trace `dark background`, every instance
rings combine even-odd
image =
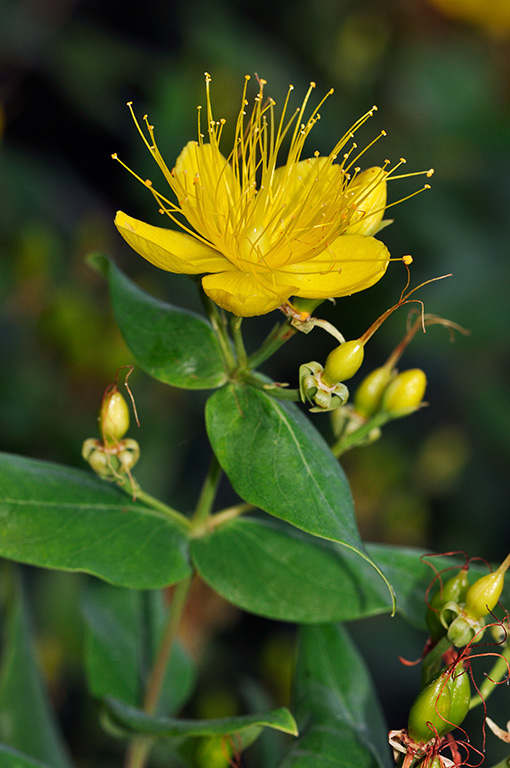
[[[463,550],[500,561],[509,547],[507,470],[510,438],[510,410],[508,400],[510,148],[510,20],[501,17],[491,26],[444,14],[425,0],[303,0],[251,3],[246,0],[146,1],[135,4],[101,0],[4,0],[0,5],[0,449],[80,466],[82,440],[95,434],[97,411],[103,391],[130,356],[113,324],[104,283],[83,261],[87,253],[98,250],[113,255],[130,276],[156,296],[199,310],[194,285],[185,277],[160,272],[131,252],[112,227],[116,208],[159,225],[154,199],[109,156],[115,151],[144,178],[156,174],[124,104],[133,99],[138,115],[148,111],[169,166],[196,131],[196,105],[204,103],[203,72],[212,73],[215,116],[234,118],[245,73],[268,79],[267,92],[281,102],[291,82],[298,100],[313,79],[318,97],[334,86],[308,150],[326,152],[356,118],[376,103],[380,109],[357,138],[363,146],[384,128],[389,135],[366,154],[365,167],[404,156],[409,171],[435,167],[431,190],[391,209],[396,223],[380,234],[394,256],[413,254],[413,283],[450,272],[454,276],[421,291],[427,310],[454,320],[472,331],[451,345],[446,332],[437,327],[416,338],[400,367],[422,367],[428,375],[428,409],[387,427],[379,443],[346,456],[344,463],[353,487],[363,538],[440,550]],[[136,476],[147,490],[189,510],[208,461],[201,411],[206,395],[171,389],[136,371],[131,380],[142,424],[136,434],[143,452]],[[75,669],[80,651],[80,623],[62,639],[59,628],[70,626],[77,578],[38,573],[36,584],[42,655],[62,710],[68,736],[87,766],[93,751],[78,733],[68,705],[82,687]],[[405,636],[400,624],[371,623],[357,630],[387,707],[407,708],[415,684],[387,658],[418,654],[422,636]],[[272,681],[277,698],[284,699],[285,677],[271,666],[292,645],[290,629],[246,617],[233,617],[225,608],[225,621],[235,622],[222,636],[217,657],[246,648],[246,638],[260,635],[260,643],[238,663]],[[358,336],[400,293],[405,273],[397,263],[377,287],[320,311],[350,338]],[[298,366],[312,358],[323,360],[331,347],[330,338],[320,331],[294,339],[265,372],[296,387]],[[367,350],[366,372],[383,362],[405,331],[405,313],[400,311],[381,329]],[[256,345],[275,317],[245,320],[248,344]],[[420,178],[390,184],[390,200],[396,200],[422,185]],[[220,674],[209,682],[213,697],[224,688]],[[207,636],[209,625],[198,620],[192,632]],[[327,433],[327,416],[316,416],[316,424]],[[58,583],[59,601],[51,598]]]

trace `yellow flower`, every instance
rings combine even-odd
[[[157,147],[152,127],[145,116],[148,139],[133,115],[138,129],[178,201],[173,203],[154,189],[150,181],[144,182],[156,198],[161,212],[167,214],[184,232],[155,227],[119,212],[115,221],[118,230],[132,248],[157,267],[174,273],[201,274],[204,292],[219,305],[239,316],[262,315],[282,305],[292,296],[319,299],[343,296],[370,287],[383,276],[390,258],[385,245],[371,236],[380,228],[386,202],[386,166],[361,171],[355,164],[362,152],[355,153],[356,145],[344,150],[356,131],[374,111],[367,112],[340,140],[328,155],[301,160],[304,142],[320,116],[319,110],[327,95],[305,121],[304,112],[314,86],[313,82],[300,108],[286,121],[291,86],[279,120],[274,113],[274,100],[263,101],[263,79],[248,118],[246,93],[249,76],[245,81],[240,112],[236,121],[233,147],[227,159],[220,151],[220,141],[226,121],[213,119],[210,96],[210,76],[206,75],[207,109],[207,142],[201,132],[199,107],[198,141],[188,142],[170,171]],[[290,143],[282,166],[276,167],[285,139]]]

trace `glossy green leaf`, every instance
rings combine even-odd
[[[274,619],[310,623],[350,620],[392,610],[387,587],[367,562],[345,547],[307,534],[281,521],[268,518],[242,517],[218,527],[214,532],[192,542],[191,551],[194,564],[202,579],[227,600],[247,611]]]
[[[0,765],[4,768],[52,768],[52,766],[30,758],[23,754],[4,745],[0,745]]]
[[[30,622],[21,580],[16,570],[12,567],[3,571],[8,576],[4,581],[7,587],[7,602],[3,624],[2,653],[0,671],[0,740],[14,749],[22,750],[27,757],[46,762],[54,768],[69,768],[70,764],[66,749],[61,739],[37,663],[32,639]],[[13,758],[12,765],[18,765]]]
[[[213,449],[236,491],[245,501],[314,535],[337,541],[355,549],[362,548],[354,517],[352,496],[345,474],[320,435],[295,405],[281,402],[252,387],[231,385],[220,390],[209,398],[206,410],[207,429]]]
[[[114,584],[138,588],[156,588],[180,581],[190,572],[187,556],[188,539],[185,532],[177,522],[139,503],[134,502],[114,485],[98,478],[91,473],[41,461],[0,453],[0,556],[42,567],[90,573]]]
[[[115,728],[122,730],[127,734],[137,733],[160,738],[169,737],[194,736],[192,737],[234,734],[239,733],[242,737],[243,731],[248,729],[250,733],[250,739],[253,735],[253,728],[269,727],[290,734],[297,735],[297,727],[293,717],[287,708],[283,707],[267,712],[258,714],[203,720],[178,719],[160,716],[150,716],[138,709],[126,705],[115,699],[109,699],[105,702],[107,715]]]
[[[246,516],[225,523],[203,537],[193,540],[191,544],[192,560],[202,579],[225,599],[246,611],[273,619],[313,624],[334,621],[348,621],[390,612],[392,605],[387,588],[368,562],[358,557],[357,553],[335,543],[311,536],[276,519]],[[397,610],[405,620],[425,630],[426,591],[434,576],[432,569],[420,559],[426,553],[418,549],[367,543],[367,552],[384,573],[395,591]],[[441,567],[453,564],[452,558],[443,560]],[[473,578],[483,573],[479,568],[473,568]]]
[[[318,627],[303,627],[300,631],[295,687],[295,712],[301,735],[278,768],[377,768],[389,768],[394,765],[390,757],[387,739],[387,732],[374,689],[364,662],[346,632],[341,626],[325,625]]]
[[[90,690],[94,696],[100,699],[112,697],[134,706],[140,706],[143,700],[144,686],[149,671],[152,666],[164,627],[165,613],[162,594],[158,592],[142,592],[113,587],[98,581],[88,583],[83,602],[83,610],[87,625],[86,644],[86,666]],[[157,712],[169,714],[177,712],[190,696],[195,682],[195,672],[190,659],[180,644],[175,643],[167,669]]]
[[[201,316],[158,300],[141,290],[124,275],[112,261],[100,254],[89,256],[89,263],[104,275],[108,281],[114,314],[122,334],[138,365],[151,376],[172,386],[190,389],[211,389],[222,385],[226,380],[226,373],[217,341],[210,325]]]

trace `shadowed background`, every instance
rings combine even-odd
[[[374,103],[380,109],[356,137],[362,147],[384,128],[388,134],[367,153],[364,167],[404,157],[409,171],[435,167],[432,189],[392,209],[395,223],[380,235],[394,256],[413,254],[412,284],[452,271],[454,276],[421,291],[427,309],[472,330],[451,345],[446,332],[437,326],[415,339],[400,368],[422,367],[428,376],[427,409],[387,427],[379,443],[345,456],[363,538],[440,550],[458,550],[500,561],[508,551],[509,534],[506,469],[510,439],[510,409],[508,404],[510,145],[510,23],[502,17],[489,25],[446,15],[425,0],[303,0],[251,3],[246,0],[150,0],[134,5],[102,0],[4,0],[0,7],[0,392],[0,449],[79,466],[82,440],[95,435],[97,412],[104,388],[113,380],[118,367],[132,361],[112,320],[104,283],[83,261],[89,251],[109,252],[133,279],[160,298],[201,311],[192,281],[158,271],[129,250],[111,223],[118,208],[152,223],[163,225],[150,194],[109,157],[115,151],[144,178],[158,176],[124,105],[132,99],[138,115],[148,112],[163,155],[170,167],[183,145],[196,135],[196,106],[204,103],[203,71],[211,72],[215,116],[232,120],[237,111],[244,74],[257,74],[268,81],[267,92],[281,104],[291,82],[298,105],[311,79],[317,83],[316,98],[334,87],[307,147],[327,153],[341,134]],[[190,510],[207,463],[202,410],[206,395],[170,389],[137,371],[131,379],[142,425],[135,435],[143,451],[136,477],[148,491]],[[69,711],[73,696],[85,708],[74,669],[79,653],[79,629],[69,630],[65,648],[56,628],[71,625],[75,580],[45,573],[37,581],[43,656],[70,738],[83,753],[83,765],[93,758]],[[236,616],[218,606],[218,614],[234,624],[223,632],[216,660],[217,672],[205,687],[213,703],[234,696],[224,682],[224,647],[245,651],[226,676],[231,683],[239,669],[259,670],[283,700],[287,674],[274,661],[291,652],[288,628]],[[416,683],[386,658],[418,654],[422,637],[395,638],[395,625],[374,622],[358,631],[387,706],[396,702],[394,675],[398,675],[404,713]],[[402,265],[394,264],[378,286],[320,310],[349,338],[355,338],[398,297],[406,277]],[[333,344],[321,330],[294,339],[264,371],[296,387],[298,366],[311,359],[323,361]],[[405,311],[400,311],[380,330],[367,349],[364,372],[382,363],[405,332]],[[252,348],[278,317],[245,320],[248,343]],[[209,598],[197,593],[197,618],[190,633],[198,639],[210,631],[202,611]],[[420,178],[390,184],[390,201],[408,195],[423,184]],[[246,654],[246,638],[255,634],[262,640]],[[328,435],[328,417],[315,416],[318,427]],[[71,693],[61,683],[70,677]]]

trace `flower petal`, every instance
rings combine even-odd
[[[202,279],[202,285],[205,292],[215,303],[238,316],[245,317],[265,314],[277,308],[289,298],[293,291],[291,287],[276,284],[270,274],[265,279],[260,273],[250,274],[236,270],[208,275]]]
[[[229,269],[230,262],[214,249],[190,235],[180,232],[153,226],[128,216],[122,212],[118,212],[115,219],[115,224],[119,232],[130,246],[138,253],[150,262],[161,269],[175,273],[198,274],[209,272],[216,272]]]
[[[195,141],[189,141],[178,156],[172,175],[174,189],[178,197],[181,209],[186,217],[195,228],[209,238],[214,237],[215,233],[224,231],[229,212],[241,196],[240,186],[229,163],[216,146],[207,143],[200,145]]]
[[[353,208],[347,228],[344,230],[344,234],[374,235],[380,228],[386,204],[387,194],[387,172],[379,167],[372,167],[358,174],[348,186],[347,191],[349,206]]]
[[[278,283],[292,285],[292,295],[308,298],[323,298],[338,297],[351,294],[369,287],[378,281],[384,274],[387,268],[390,256],[386,246],[375,238],[358,235],[341,235],[327,249],[307,261],[290,265],[278,271]]]

